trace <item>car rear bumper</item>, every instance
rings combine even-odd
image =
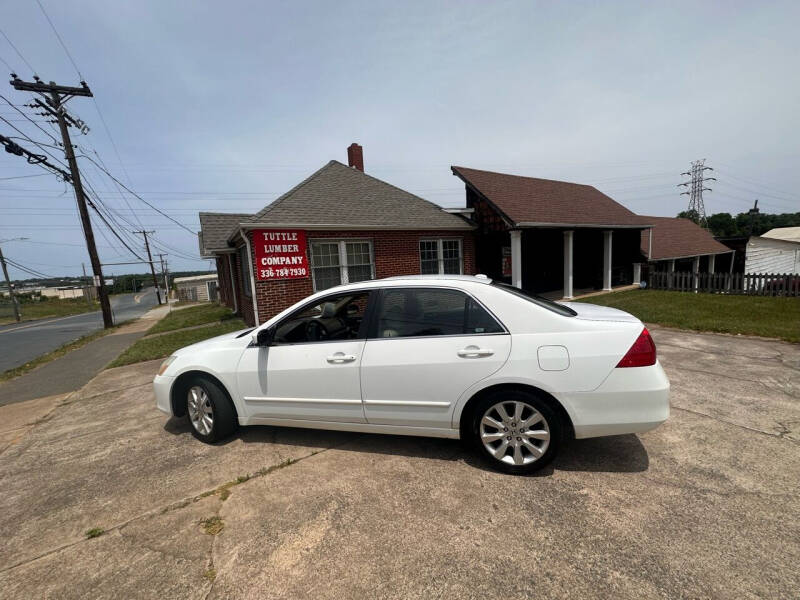
[[[156,375],[153,381],[153,386],[156,404],[157,408],[168,415],[172,416],[171,397],[170,399],[172,385],[175,379],[174,377]]]
[[[669,416],[669,380],[658,362],[650,367],[616,368],[600,387],[593,391],[568,394],[562,399],[572,419],[576,438],[583,438],[643,432],[653,429],[665,421]]]

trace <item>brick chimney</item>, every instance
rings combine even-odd
[[[363,150],[362,146],[356,143],[352,143],[347,149],[348,161],[348,165],[357,169],[362,172],[364,171]]]

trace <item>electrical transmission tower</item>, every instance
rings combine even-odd
[[[703,176],[706,170],[713,170],[713,168],[704,165],[706,159],[701,159],[692,162],[690,170],[680,174],[690,176],[690,180],[679,184],[678,187],[688,187],[690,189],[680,194],[690,196],[688,208],[688,212],[696,217],[698,224],[704,228],[708,229],[707,218],[704,205],[703,196],[703,191],[712,191],[712,189],[704,186],[705,181],[716,181],[716,178]]]

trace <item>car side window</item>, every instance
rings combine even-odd
[[[351,292],[326,297],[314,304],[300,309],[277,324],[272,344],[291,344],[354,339],[363,337],[362,327],[370,294],[369,292]]]
[[[502,333],[504,328],[478,303],[462,291],[446,289],[409,288],[384,290],[377,318],[377,338],[453,335],[469,335],[487,333]]]

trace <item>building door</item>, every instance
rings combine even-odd
[[[218,286],[217,281],[210,281],[205,285],[207,285],[208,299],[212,302],[216,302],[218,299]]]

